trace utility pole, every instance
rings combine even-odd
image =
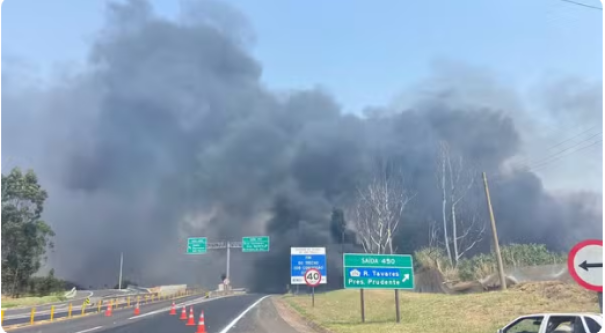
[[[123,263],[123,253],[122,251],[120,258],[120,263],[119,278],[118,289],[122,290],[122,281]]]
[[[341,257],[345,256],[344,255],[344,244],[345,234],[344,225],[342,229],[341,246]],[[342,289],[344,289],[345,288],[344,283],[344,274],[345,276],[344,267],[344,260],[342,263],[342,271],[343,277],[341,280],[342,285]]]
[[[494,249],[496,253],[497,260],[500,280],[502,290],[506,290],[506,280],[505,280],[503,264],[500,250],[495,221],[495,219],[491,202],[486,173],[484,171],[482,174],[489,212],[494,244]]]

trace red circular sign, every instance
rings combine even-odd
[[[310,268],[305,272],[304,276],[304,280],[307,285],[311,287],[315,287],[319,285],[321,282],[321,275],[320,271],[314,268]]]
[[[586,275],[590,268],[595,269],[599,269],[602,276],[602,267],[603,259],[602,250],[603,242],[602,240],[590,239],[591,240],[586,240],[579,243],[574,246],[569,253],[568,258],[568,270],[570,274],[577,283],[588,290],[602,292],[603,288],[602,284],[598,285],[594,282],[592,283],[587,281]],[[586,247],[601,247],[598,256],[590,256],[586,254]],[[582,269],[586,271],[579,273],[578,269]],[[595,266],[600,264],[600,267]]]

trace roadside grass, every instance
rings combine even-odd
[[[22,306],[38,305],[47,303],[58,302],[68,299],[62,295],[66,292],[58,293],[46,296],[38,297],[24,297],[14,298],[7,296],[2,295],[0,305],[2,309],[11,308]]]
[[[494,332],[520,315],[544,312],[599,312],[596,294],[586,291],[575,285],[556,282],[526,284],[514,287],[506,291],[498,291],[474,294],[460,295],[425,294],[400,291],[401,324],[395,324],[395,315],[394,292],[386,290],[368,290],[364,291],[366,323],[361,323],[359,290],[341,290],[315,295],[315,308],[311,308],[311,297],[307,295],[303,296],[283,296],[286,302],[304,317],[334,333],[403,333],[412,332],[435,333],[477,333]]]

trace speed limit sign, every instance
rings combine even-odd
[[[321,274],[319,270],[314,268],[311,268],[306,271],[304,275],[304,279],[306,284],[311,287],[315,287],[319,285],[321,281]]]

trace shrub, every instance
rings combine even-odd
[[[441,248],[424,248],[414,253],[416,261],[419,266],[438,269],[444,276],[448,280],[458,280],[469,281],[482,279],[497,272],[497,261],[494,253],[484,253],[460,260],[457,267],[453,268],[450,264],[447,256]],[[502,260],[505,267],[520,267],[535,266],[555,264],[564,264],[567,260],[567,255],[563,253],[557,253],[549,251],[544,244],[512,244],[501,247]]]
[[[53,293],[64,291],[65,282],[59,279],[55,278],[53,269],[51,269],[49,273],[46,277],[31,277],[28,282],[28,293],[32,295],[39,296],[47,296]]]

